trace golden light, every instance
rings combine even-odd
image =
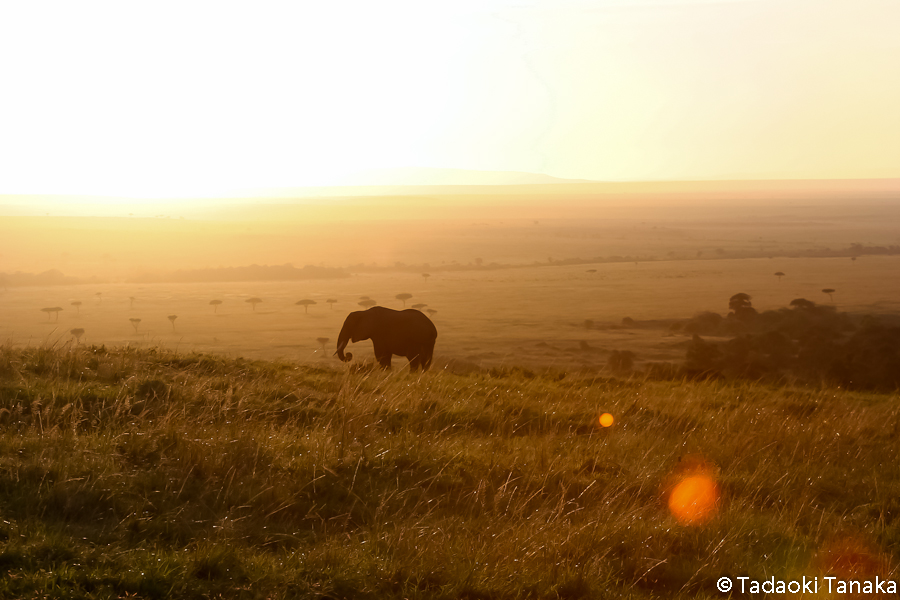
[[[719,496],[717,484],[709,474],[695,474],[684,478],[673,489],[669,497],[668,505],[671,512],[680,523],[686,525],[697,525],[705,522],[714,515]]]
[[[606,412],[601,414],[599,418],[599,423],[603,428],[610,427],[614,422],[614,417],[610,413]]]

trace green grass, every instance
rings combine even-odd
[[[1,598],[429,598],[502,599],[723,597],[714,586],[720,575],[787,578],[837,573],[900,578],[900,464],[896,459],[900,422],[898,396],[714,382],[683,383],[600,379],[586,374],[497,369],[470,375],[343,370],[125,348],[16,348],[0,347],[0,560]],[[700,458],[713,467],[721,493],[717,514],[702,526],[681,526],[667,510],[666,495],[681,469]],[[603,410],[617,417],[609,430],[594,424]]]

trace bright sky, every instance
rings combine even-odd
[[[894,0],[509,0],[251,1],[155,0],[151,2],[32,0],[0,3],[0,194],[99,194],[138,197],[213,195],[251,189],[337,184],[348,174],[368,169],[416,166],[540,172],[558,177],[607,180],[900,177],[900,2]]]

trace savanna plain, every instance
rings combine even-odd
[[[73,278],[27,285],[11,283],[0,291],[0,570],[0,598],[651,598],[744,597],[738,577],[789,582],[818,577],[817,597],[837,596],[837,581],[900,581],[900,467],[896,460],[900,422],[897,391],[896,316],[900,311],[900,259],[892,208],[795,207],[753,207],[742,212],[668,211],[585,219],[478,219],[357,222],[307,227],[241,219],[191,226],[190,219],[134,219],[128,239],[153,243],[127,246],[109,222],[33,216],[7,222],[0,273],[58,271]],[[403,309],[400,293],[429,313],[439,332],[432,370],[411,375],[399,356],[390,372],[373,368],[370,341],[351,345],[355,359],[347,366],[332,356],[343,318],[366,296],[389,308]],[[242,281],[228,275],[230,266],[316,265],[315,278]],[[716,587],[724,576],[735,584],[728,594]]]

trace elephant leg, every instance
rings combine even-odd
[[[391,368],[391,362],[392,356],[390,353],[382,354],[376,354],[376,359],[379,364],[383,369],[388,370]]]
[[[431,366],[433,355],[433,350],[426,349],[420,356],[420,362],[422,366],[423,372],[427,372]]]
[[[421,364],[421,355],[414,355],[410,360],[410,372],[412,373],[416,372],[419,368]]]
[[[373,347],[376,360],[382,368],[382,369],[389,370],[391,366],[392,353],[386,350],[380,345],[373,344]]]

